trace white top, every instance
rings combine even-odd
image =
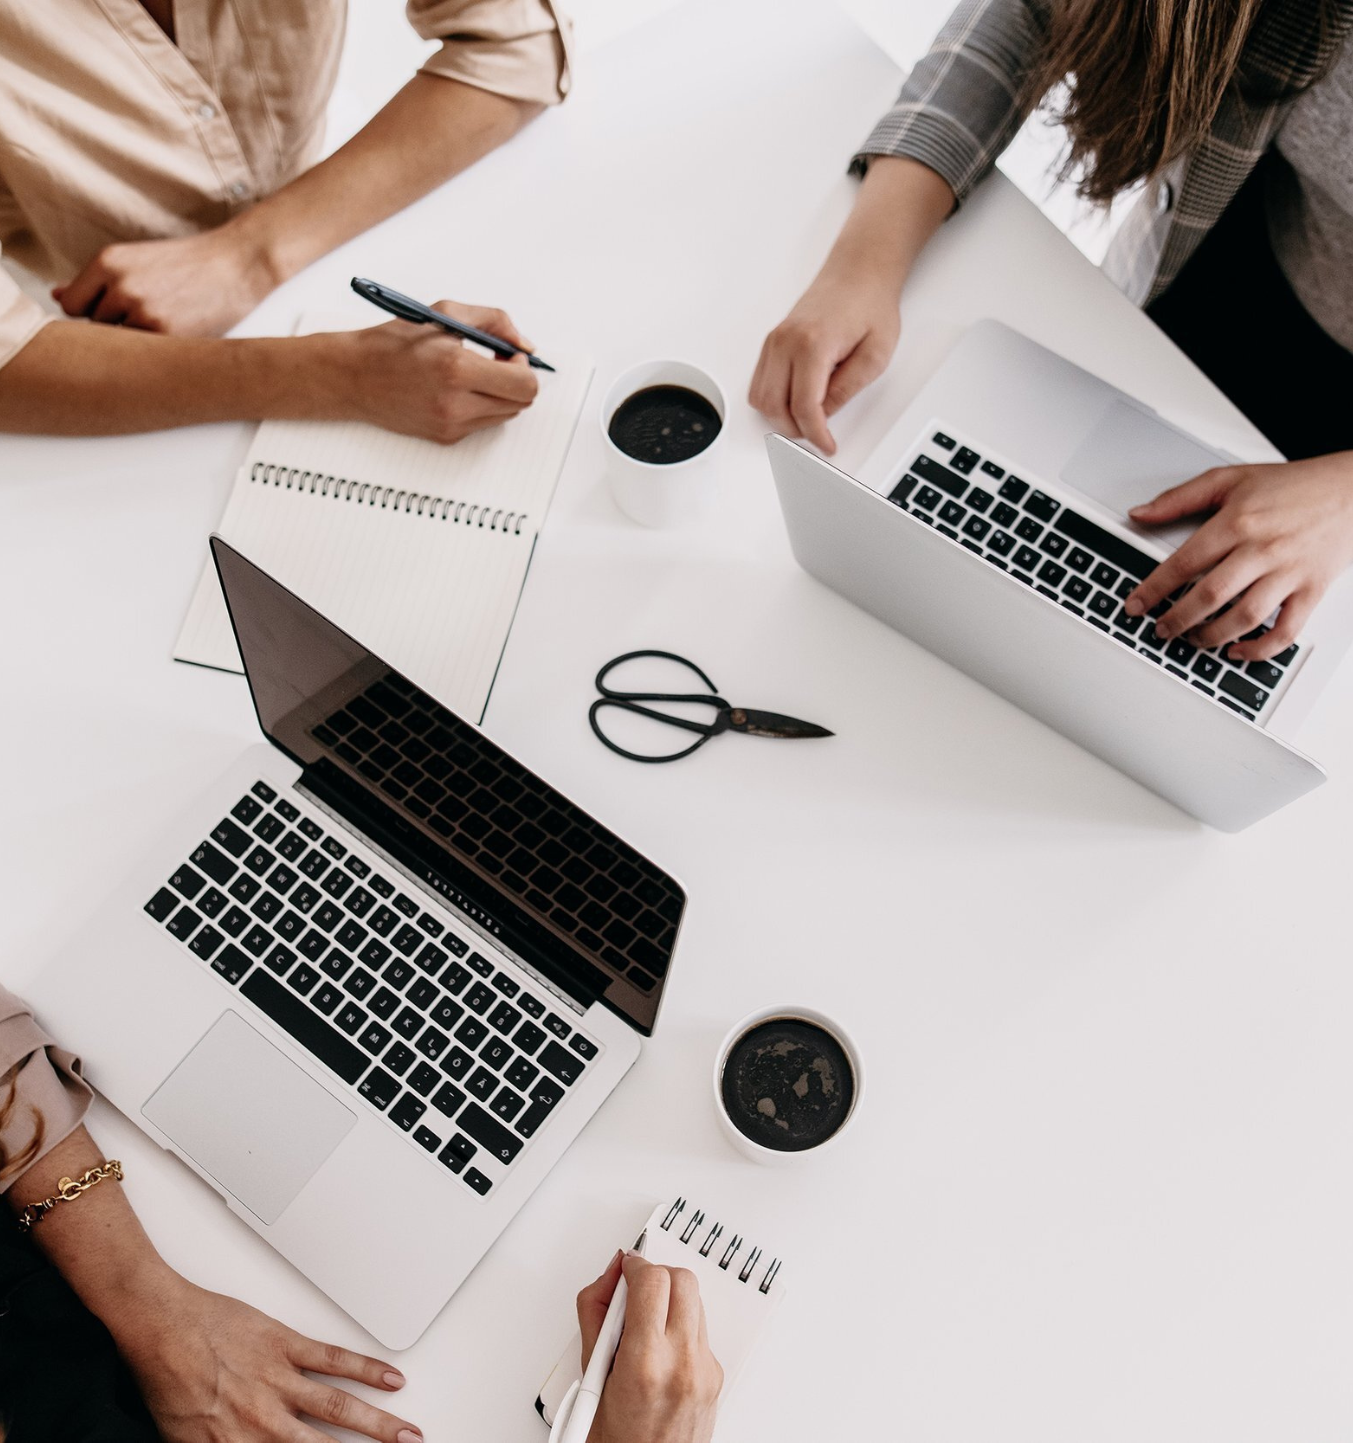
[[[595,356],[598,382],[561,480],[486,719],[495,738],[684,880],[693,899],[657,1033],[638,1064],[419,1344],[397,1360],[412,1380],[399,1405],[436,1442],[544,1443],[531,1399],[575,1327],[571,1301],[660,1199],[689,1191],[761,1224],[794,1263],[784,1307],[723,1416],[723,1443],[851,1436],[942,1442],[1327,1438],[1345,1412],[1353,1294],[1350,1010],[1346,912],[1353,685],[1338,677],[1298,740],[1333,773],[1321,791],[1237,838],[1208,832],[808,579],[790,559],[756,418],[740,401],[763,337],[815,271],[854,194],[843,169],[859,137],[898,89],[897,71],[831,8],[810,0],[697,0],[580,64],[575,97],[439,194],[296,278],[251,323],[285,333],[302,310],[332,305],[354,274],[387,275],[409,293],[502,303],[536,338]],[[0,972],[16,991],[187,797],[258,736],[241,680],[169,662],[170,647],[249,431],[221,426],[140,439],[0,442],[0,608],[6,618],[1,729],[5,830]],[[999,175],[943,233],[908,291],[900,352],[882,382],[838,419],[846,467],[859,463],[968,322],[995,314],[1238,453],[1258,446],[1254,429]],[[709,1084],[715,1047],[730,1024],[758,1007],[796,1000],[842,1018],[865,1056],[870,1092],[858,1123],[821,1162],[773,1172],[744,1161],[719,1135]],[[654,354],[690,358],[720,377],[730,400],[715,521],[689,531],[648,532],[624,520],[606,495],[596,406],[609,377]],[[369,1350],[371,1343],[173,1159],[100,1104],[90,1126],[128,1169],[127,1191],[165,1254],[200,1283],[234,1292],[309,1334]],[[725,736],[673,767],[638,767],[602,749],[585,723],[597,666],[635,646],[689,655],[738,701],[820,721],[839,737],[803,744]]]

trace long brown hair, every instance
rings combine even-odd
[[[0,1183],[27,1170],[41,1151],[44,1133],[40,1118],[35,1118],[34,1134],[13,1156],[8,1156],[0,1146]],[[0,1077],[0,1136],[13,1117],[18,1104],[15,1082],[18,1069],[17,1064]]]
[[[1331,58],[1342,29],[1334,25],[1338,0],[1310,0],[1305,16],[1296,5],[1260,0],[1052,0],[1040,55],[1026,78],[1026,97],[1031,105],[1052,94],[1047,110],[1066,127],[1070,139],[1062,175],[1075,178],[1082,197],[1104,204],[1136,182],[1153,175],[1204,140],[1229,88],[1238,83],[1261,99],[1284,99],[1310,84]],[[1291,64],[1291,77],[1276,78],[1272,71],[1249,76],[1241,63],[1249,39],[1267,27],[1274,70]]]

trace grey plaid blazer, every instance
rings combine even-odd
[[[1237,79],[1230,87],[1208,136],[1198,147],[1151,178],[1112,243],[1104,268],[1134,301],[1143,305],[1165,291],[1272,143],[1291,101],[1328,67],[1353,23],[1353,0],[1267,0],[1247,42]],[[1032,108],[1020,99],[1025,77],[1040,45],[1053,0],[961,0],[930,50],[909,75],[896,104],[881,120],[851,164],[862,175],[872,155],[907,156],[929,165],[951,185],[960,202],[991,169]]]

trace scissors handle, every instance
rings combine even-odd
[[[595,735],[608,749],[628,759],[648,763],[659,763],[677,760],[693,753],[714,736],[727,729],[729,722],[726,708],[720,710],[713,723],[702,723],[656,711],[621,697],[603,697],[593,702],[589,710],[589,723]],[[599,713],[608,706],[647,717],[685,730],[700,733],[691,745],[673,753],[661,755],[647,755],[634,752],[620,746],[609,738],[601,728],[597,719]],[[708,701],[712,698],[692,697],[687,700]]]
[[[659,650],[638,650],[616,657],[600,669],[595,680],[596,688],[603,698],[615,701],[663,701],[701,703],[711,702],[724,708],[728,705],[717,693],[717,688],[710,678],[695,664],[673,653]],[[673,661],[695,673],[708,688],[706,693],[692,694],[618,691],[606,685],[605,679],[611,670],[628,661],[644,657],[652,657]]]

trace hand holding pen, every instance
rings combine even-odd
[[[603,1386],[591,1426],[575,1436],[573,1424],[583,1424],[582,1392],[567,1418],[567,1400],[558,1417],[565,1427],[551,1436],[566,1443],[707,1443],[712,1436],[723,1374],[709,1347],[698,1283],[693,1272],[648,1263],[638,1250],[617,1254],[603,1274],[577,1296],[577,1310],[583,1345],[584,1388],[591,1372]],[[620,1323],[606,1326],[618,1311]],[[613,1354],[608,1373],[605,1360]]]

